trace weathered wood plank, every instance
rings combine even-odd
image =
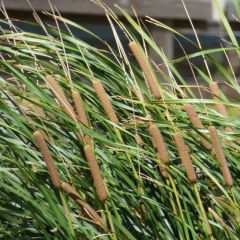
[[[229,20],[235,22],[236,20],[237,22],[236,17],[239,18],[239,17],[236,10],[234,5],[233,2],[228,2],[230,3],[227,3],[226,11],[226,15],[228,19]]]
[[[132,3],[133,5],[136,9],[139,16],[146,15],[148,15],[152,17],[157,17],[167,19],[186,19],[187,15],[182,4],[182,0],[157,0],[145,1],[133,0]],[[209,0],[185,0],[185,3],[188,11],[192,19],[197,20],[211,20],[212,12],[212,8],[211,1]]]
[[[105,3],[112,8],[116,4],[120,6],[124,9],[130,14],[132,14],[132,5],[136,10],[140,17],[148,15],[152,17],[158,18],[169,19],[186,19],[186,14],[180,0],[147,0],[143,1],[137,0],[104,0]],[[59,11],[65,13],[70,13],[92,15],[103,15],[104,11],[89,0],[51,0],[53,6],[56,6]],[[184,0],[187,6],[192,19],[203,20],[210,20],[212,12],[211,0]],[[5,7],[10,10],[20,11],[24,10],[26,11],[31,10],[26,0],[3,0]],[[30,0],[33,6],[37,10],[51,10],[47,0]],[[120,12],[116,11],[118,15],[121,15]]]

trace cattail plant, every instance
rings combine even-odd
[[[159,99],[161,98],[161,94],[159,88],[159,87],[154,76],[154,74],[150,66],[150,64],[147,60],[142,50],[137,44],[135,41],[133,41],[129,43],[129,46],[132,52],[141,68],[145,76],[147,83],[149,87],[150,91],[154,98]]]
[[[216,111],[211,111],[211,101],[199,97],[189,84],[186,69],[181,69],[182,64],[189,63],[200,94],[204,85],[202,81],[211,82],[213,74],[212,69],[220,75],[224,75],[230,88],[236,88],[237,83],[233,72],[226,69],[212,53],[239,53],[237,43],[228,38],[231,48],[200,49],[193,43],[195,53],[172,60],[167,58],[161,48],[161,38],[156,44],[143,25],[123,11],[120,20],[106,6],[105,10],[116,40],[116,44],[109,44],[90,33],[90,37],[95,46],[81,39],[82,34],[75,36],[74,32],[81,30],[89,35],[89,30],[61,16],[53,6],[53,11],[46,13],[52,24],[50,26],[34,12],[34,16],[40,23],[30,24],[38,29],[38,33],[32,33],[24,30],[7,16],[2,8],[0,47],[0,182],[0,239],[73,239],[167,239],[171,240],[180,239],[224,239],[228,240],[239,239],[239,217],[238,204],[240,193],[239,188],[240,182],[238,161],[240,149],[239,141],[240,123],[238,110],[240,106],[237,97],[231,105],[232,118],[231,125],[234,132],[220,136],[229,148],[225,159],[216,130],[209,129],[210,135],[204,131],[204,123],[217,123],[220,129],[226,126],[227,120]],[[137,41],[129,44],[128,51],[121,42],[140,38],[145,50],[151,48],[160,58],[151,59],[151,54],[147,55]],[[182,47],[181,37],[188,38],[148,16],[146,28],[152,24],[174,31]],[[61,156],[64,169],[59,165],[50,148],[54,140],[54,148]],[[32,106],[24,108],[21,99],[26,99],[31,103],[41,106],[43,111]],[[193,64],[194,57],[204,57],[204,67]],[[218,166],[213,168],[210,147],[216,155],[216,164],[220,163],[221,171]],[[204,108],[198,108],[198,115],[192,105],[184,106],[189,102],[193,104],[204,103]],[[59,105],[59,110],[56,114],[50,107],[54,99]],[[46,164],[46,175],[40,174],[43,170],[39,161],[40,157]],[[213,83],[212,91],[217,99],[221,99],[220,89],[217,93]],[[39,127],[52,137],[49,143],[45,138]],[[223,101],[214,101],[222,104],[225,110],[217,109],[224,115],[228,114]],[[196,132],[188,131],[191,127],[202,133],[197,141]],[[169,91],[162,89],[160,79],[164,79],[164,84]],[[97,0],[92,0],[104,8],[106,5]],[[224,227],[218,216],[222,218],[229,227]],[[98,116],[102,111],[107,121]],[[187,115],[180,112],[185,106]],[[122,30],[124,38],[117,35]],[[221,184],[223,174],[226,184]],[[227,29],[231,34],[231,23]],[[91,119],[87,114],[91,108]],[[98,154],[103,165],[98,162]],[[206,211],[210,206],[214,211]],[[111,98],[116,92],[118,97]],[[212,68],[206,68],[210,62]],[[136,58],[136,62],[132,61],[132,57]],[[71,122],[63,120],[67,117]],[[187,131],[188,135],[180,135]],[[190,47],[192,41],[187,41]],[[148,146],[149,139],[153,141]],[[162,68],[163,64],[167,71]],[[46,79],[42,80],[47,73]]]
[[[92,148],[92,145],[88,145],[84,146],[84,152],[93,178],[98,196],[101,201],[105,201],[107,198],[108,197],[105,185],[101,173],[98,163],[96,159],[95,154]]]
[[[221,99],[221,92],[219,88],[217,83],[215,82],[211,82],[209,86],[212,94],[214,98],[219,99]],[[216,109],[218,113],[219,113],[227,118],[228,116],[227,109],[225,105],[221,103],[217,103],[216,105]],[[227,127],[224,129],[228,132],[231,132],[233,128]]]
[[[181,159],[182,163],[184,166],[187,176],[188,180],[192,183],[194,184],[197,180],[196,174],[191,160],[190,157],[189,151],[187,146],[186,145],[180,132],[176,132],[174,135],[174,139],[176,144],[177,150]]]
[[[63,182],[61,185],[62,189],[72,198],[73,198],[80,207],[88,214],[90,214],[90,216],[95,222],[95,223],[99,225],[100,227],[105,228],[106,226],[103,220],[98,214],[89,204],[82,200],[76,191],[70,184]]]
[[[47,146],[47,144],[43,135],[40,131],[35,131],[33,135],[33,137],[39,149],[46,164],[49,174],[51,178],[52,183],[55,188],[60,188],[61,186],[61,182],[58,171],[55,164],[50,152]]]
[[[36,105],[31,103],[28,101],[24,99],[23,98],[22,105],[25,106],[27,108],[32,110],[38,117],[45,118],[46,116],[44,110],[40,107]]]
[[[135,133],[134,136],[136,142],[139,146],[143,146],[144,144],[144,143],[141,137],[138,133]]]
[[[83,101],[79,93],[77,92],[79,91],[73,90],[72,93],[72,97],[75,108],[79,122],[87,127],[89,127],[89,123],[86,111],[85,110]]]
[[[77,118],[79,122],[89,128],[90,126],[86,111],[85,110],[83,101],[78,91],[74,90],[72,92],[72,97],[75,108],[77,114]],[[85,135],[84,137],[81,136],[83,135],[78,133],[77,135],[80,142],[85,142],[87,144],[92,144],[92,139],[89,135]]]
[[[217,130],[214,126],[210,126],[209,129],[209,131],[212,143],[213,149],[217,159],[222,173],[226,184],[230,187],[234,186],[233,185],[233,181],[230,170],[229,169],[222,146],[221,145]]]
[[[100,102],[101,102],[102,106],[108,117],[113,123],[118,124],[119,124],[119,121],[117,116],[107,94],[101,81],[99,80],[93,82],[93,86],[95,90]]]
[[[169,162],[169,155],[167,150],[161,133],[158,128],[155,124],[150,124],[149,128],[148,129],[150,135],[152,136],[153,140],[153,145],[155,146],[158,153],[158,155],[160,159],[164,164],[168,164]]]
[[[74,110],[71,105],[67,99],[67,98],[65,94],[59,84],[53,77],[48,75],[48,76],[45,77],[45,80],[47,84],[53,93],[56,97],[62,107],[64,111],[70,118],[75,119],[75,115]]]
[[[158,128],[155,124],[150,123],[149,126],[148,130],[150,135],[152,136],[152,141],[153,145],[157,152],[157,158],[160,162],[159,163],[159,167],[161,175],[165,178],[169,178],[169,174],[167,169],[166,166],[169,162],[169,157],[168,152],[165,145],[162,135]]]
[[[188,105],[185,105],[185,111],[186,111],[189,118],[194,128],[199,129],[203,129],[204,127],[196,111],[195,110],[194,106],[190,104],[186,104]],[[211,144],[205,139],[208,136],[205,134],[204,133],[202,137],[200,134],[200,139],[202,143],[205,148],[211,150],[212,148]]]

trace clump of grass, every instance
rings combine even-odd
[[[227,85],[240,91],[234,74],[215,59],[213,54],[222,52],[226,57],[230,51],[240,54],[231,28],[223,21],[232,42],[231,47],[203,50],[199,41],[188,43],[200,48],[195,53],[186,55],[179,59],[168,59],[140,24],[120,9],[128,24],[124,25],[106,5],[97,2],[105,11],[116,41],[117,49],[112,49],[107,43],[81,26],[54,13],[46,13],[56,24],[48,27],[34,11],[37,22],[29,24],[44,31],[44,35],[27,32],[15,26],[13,21],[7,17],[1,29],[0,48],[1,52],[0,67],[2,75],[0,82],[0,167],[1,215],[0,239],[98,239],[194,239],[239,239],[239,171],[238,167],[240,147],[237,143],[239,139],[240,121],[237,113],[240,108],[239,101],[231,102],[226,94],[225,98],[216,84],[210,84],[215,100],[199,98],[188,84],[184,81],[185,77],[178,70],[176,63],[187,61],[197,83],[196,89],[200,92],[207,89],[201,86],[201,81],[212,82],[213,76],[212,68],[226,79]],[[73,34],[73,31],[83,31],[100,43],[104,45],[107,51],[91,46]],[[175,30],[152,18],[147,18],[148,23],[173,32],[178,37],[184,37]],[[125,49],[122,44],[116,26],[120,27],[130,44]],[[159,62],[153,62],[148,52],[150,46],[159,57]],[[191,60],[196,57],[203,57],[204,68],[195,65]],[[221,105],[225,112],[212,109],[212,103]],[[165,63],[169,76],[158,67]],[[138,63],[130,61],[132,53]],[[24,99],[33,105],[24,106]],[[224,130],[227,125],[231,128],[231,132]],[[41,162],[39,156],[45,161],[47,168]],[[141,45],[136,39],[141,36]],[[164,77],[166,84],[160,83]],[[222,175],[226,183],[222,185]],[[217,159],[220,169],[215,165]],[[45,131],[49,139],[44,138]],[[168,85],[168,92],[163,86]],[[57,167],[53,159],[57,159]],[[208,67],[209,61],[213,67]],[[209,126],[209,135],[206,131]]]

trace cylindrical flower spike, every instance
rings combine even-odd
[[[43,134],[39,131],[35,131],[33,135],[35,141],[38,146],[44,160],[46,164],[49,174],[51,178],[52,183],[55,188],[60,188],[61,186],[61,181],[56,166],[49,150],[45,141]]]
[[[145,76],[147,83],[149,87],[150,91],[154,98],[159,99],[161,98],[161,95],[159,87],[154,77],[154,75],[149,63],[144,54],[142,50],[137,44],[135,41],[133,41],[129,43],[129,46],[132,52],[141,68]]]
[[[185,143],[182,137],[181,133],[177,132],[174,135],[174,137],[177,149],[183,165],[186,171],[187,177],[192,184],[194,184],[197,180],[196,174],[191,160],[190,158],[190,154],[189,153],[188,148]]]
[[[209,129],[209,131],[212,143],[213,149],[215,153],[222,173],[226,184],[230,187],[234,186],[233,185],[233,181],[230,170],[229,169],[226,158],[225,157],[224,152],[221,145],[217,130],[214,126],[210,126]]]
[[[83,101],[79,93],[77,92],[79,91],[73,90],[72,93],[72,97],[77,114],[78,119],[80,122],[81,123],[87,127],[89,127],[89,123],[88,119],[87,114],[84,107]]]
[[[140,146],[143,146],[144,144],[144,143],[141,137],[137,132],[134,136],[137,144]]]
[[[199,129],[203,129],[204,127],[199,117],[198,116],[197,112],[195,110],[194,106],[190,104],[186,104],[188,105],[185,105],[185,111],[186,111],[189,118],[194,128]],[[211,150],[212,148],[211,144],[202,136],[200,134],[200,139],[202,143],[205,148]],[[206,137],[206,134],[202,134],[205,135]]]
[[[48,75],[48,76],[45,77],[45,80],[53,93],[56,97],[62,107],[64,111],[69,117],[73,119],[75,118],[75,114],[73,109],[59,84],[58,83],[53,77]]]
[[[217,83],[215,82],[211,82],[209,86],[212,94],[214,98],[219,99],[221,99],[221,92],[219,88]],[[225,105],[221,103],[217,103],[216,105],[216,109],[218,113],[219,113],[227,118],[228,116],[227,109]],[[233,128],[227,127],[224,129],[228,132],[231,132]]]
[[[98,80],[93,82],[93,86],[100,101],[104,110],[108,117],[113,123],[118,124],[119,124],[119,121],[114,109],[107,94],[101,81]]]
[[[149,129],[148,129],[151,136],[152,136],[154,145],[156,147],[158,154],[158,156],[160,159],[164,164],[168,164],[169,162],[169,155],[167,150],[162,136],[161,133],[156,125],[152,124],[150,124]]]
[[[107,198],[108,197],[106,189],[103,178],[102,177],[100,169],[93,150],[91,145],[87,145],[85,146],[84,147],[84,152],[92,175],[99,198],[101,201],[105,201]]]

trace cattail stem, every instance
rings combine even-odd
[[[129,46],[132,52],[141,68],[145,76],[147,83],[149,87],[150,91],[154,98],[159,99],[161,98],[161,94],[159,88],[159,87],[155,79],[154,74],[151,68],[150,64],[146,58],[143,51],[137,44],[135,41],[133,41],[129,43]]]
[[[94,153],[91,145],[88,145],[84,146],[84,152],[92,175],[99,198],[101,201],[105,201],[107,198],[107,193],[103,178],[102,178],[100,169]]]
[[[93,86],[100,101],[104,110],[108,117],[113,123],[118,124],[119,124],[119,121],[112,105],[102,83],[98,80],[93,82]]]
[[[209,88],[210,86],[210,90],[214,98],[219,99],[221,99],[221,92],[219,88],[217,83],[216,82],[212,82],[211,84],[210,82]],[[228,116],[227,109],[225,105],[221,103],[217,103],[216,105],[216,109],[218,113],[226,117],[227,118]],[[228,132],[231,132],[233,128],[227,127],[224,129]]]
[[[44,160],[46,164],[49,174],[51,178],[52,183],[55,188],[60,188],[61,186],[61,181],[56,166],[49,150],[45,141],[43,134],[39,131],[35,131],[33,135],[33,137],[35,141],[38,146]]]
[[[214,126],[210,126],[209,129],[210,136],[211,138],[213,149],[215,153],[222,173],[226,184],[230,187],[234,186],[233,185],[233,180],[228,166],[227,161],[225,157],[223,149],[222,149],[220,141],[217,130]]]
[[[188,105],[185,105],[185,110],[194,128],[199,129],[203,129],[204,127],[196,111],[195,110],[194,106],[190,104],[186,104]],[[211,150],[212,148],[211,144],[202,136],[200,134],[200,139],[202,143],[205,148]],[[204,134],[202,134],[206,137],[208,135]]]
[[[167,150],[161,133],[156,125],[152,124],[151,123],[148,129],[148,130],[153,139],[153,144],[156,148],[158,153],[159,160],[161,160],[164,164],[168,164],[169,162],[169,155]]]
[[[185,143],[182,137],[181,133],[177,132],[174,134],[174,138],[178,152],[180,156],[182,163],[183,164],[186,171],[187,176],[189,181],[193,184],[197,181],[196,173],[195,172],[192,162],[190,158],[190,156],[188,148]]]
[[[51,90],[54,94],[62,107],[64,111],[70,118],[75,119],[75,114],[73,109],[59,84],[52,76],[46,76],[45,80],[48,85],[49,86]]]
[[[84,209],[84,211],[88,214],[90,214],[90,216],[96,223],[97,224],[103,228],[107,227],[105,225],[105,224],[102,219],[97,213],[90,205],[83,201],[73,187],[67,183],[63,182],[61,186],[64,191],[72,198],[73,198],[80,207]]]
[[[86,126],[87,127],[89,127],[89,123],[88,119],[87,114],[84,107],[83,101],[79,93],[77,92],[79,91],[73,90],[72,93],[72,97],[77,115],[79,122]]]

